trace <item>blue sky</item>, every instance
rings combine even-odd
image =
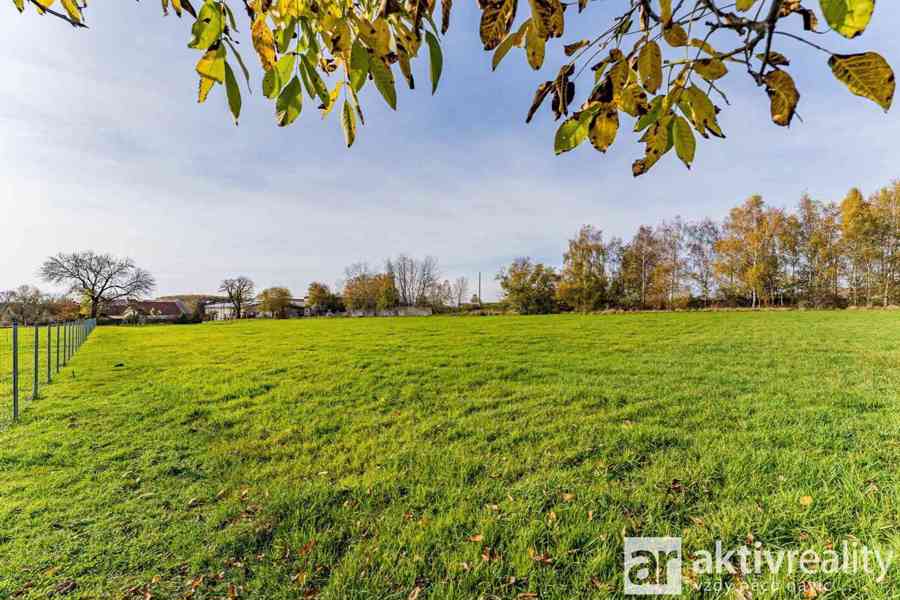
[[[346,265],[363,259],[374,265],[399,252],[438,257],[445,277],[484,275],[486,298],[495,295],[494,273],[513,257],[526,255],[558,265],[567,239],[585,222],[598,226],[608,235],[630,236],[638,225],[681,215],[687,219],[724,216],[729,208],[755,192],[777,206],[793,205],[805,191],[820,199],[840,199],[851,185],[868,192],[898,176],[900,125],[897,109],[886,115],[875,104],[853,96],[830,75],[825,55],[785,38],[775,48],[792,56],[791,71],[802,94],[799,120],[788,131],[770,123],[766,94],[737,71],[725,79],[731,103],[719,117],[728,140],[701,141],[692,173],[668,156],[645,177],[633,180],[629,164],[642,153],[635,136],[626,130],[605,157],[586,145],[558,158],[551,148],[556,125],[545,110],[527,127],[523,121],[535,86],[555,73],[563,57],[560,44],[552,46],[542,73],[531,72],[519,51],[512,52],[494,74],[477,38],[478,12],[474,2],[457,3],[445,45],[444,76],[436,96],[430,96],[426,57],[415,66],[418,89],[399,91],[399,111],[394,114],[368,86],[363,98],[367,121],[352,150],[345,149],[336,113],[323,122],[309,101],[297,122],[286,130],[275,127],[272,105],[257,92],[246,100],[240,126],[234,128],[220,87],[205,105],[196,104],[195,52],[186,48],[191,19],[162,18],[158,2],[92,3],[88,13],[90,30],[77,31],[56,20],[18,12],[0,4],[0,206],[6,222],[0,231],[0,289],[38,281],[35,273],[42,259],[52,253],[90,248],[130,256],[158,277],[158,294],[214,291],[223,277],[246,273],[261,287],[279,284],[301,294],[311,280],[337,283]],[[880,1],[872,26],[861,39],[845,41],[832,34],[815,39],[838,52],[879,51],[899,69],[900,41],[892,29],[900,20],[900,5]],[[623,1],[594,2],[581,17],[570,17],[565,41],[573,41],[602,26]],[[244,58],[257,60],[245,43]]]

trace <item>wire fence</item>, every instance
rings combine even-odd
[[[12,326],[0,328],[0,406],[11,407],[12,420],[17,421],[24,404],[39,397],[42,388],[52,383],[61,370],[71,359],[96,326],[96,319],[88,319],[27,326],[13,322]]]

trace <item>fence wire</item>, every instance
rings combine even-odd
[[[60,322],[38,325],[25,325],[13,322],[12,326],[0,328],[0,404],[3,408],[0,414],[0,422],[9,418],[16,421],[27,403],[40,397],[41,390],[55,380],[96,326],[96,319]]]

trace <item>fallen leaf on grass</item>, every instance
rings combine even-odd
[[[421,588],[417,586],[411,591],[407,598],[407,600],[417,600],[421,592]]]
[[[562,495],[562,500],[565,502],[570,502],[574,500],[575,498],[575,494],[573,493],[565,493],[563,494]]]
[[[467,540],[470,542],[479,542],[483,541],[483,535],[481,534],[476,534],[468,537]]]
[[[307,543],[302,546],[298,551],[298,556],[302,557],[308,554],[314,547],[316,543],[316,539],[310,539]]]
[[[802,507],[808,507],[813,504],[813,499],[810,495],[806,495],[801,497],[799,501]]]
[[[76,582],[70,579],[69,580],[65,580],[58,584],[54,589],[54,593],[63,595],[72,592],[76,587]]]
[[[812,599],[817,597],[826,590],[823,584],[818,582],[808,582],[810,581],[801,583],[802,594],[804,598],[808,599]]]
[[[553,559],[549,555],[545,553],[540,554],[536,552],[533,548],[529,548],[528,552],[529,556],[532,560],[541,564],[548,565],[553,563]]]

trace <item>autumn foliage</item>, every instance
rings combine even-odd
[[[831,35],[854,39],[866,30],[875,12],[875,0],[704,0],[674,3],[670,0],[619,0],[623,11],[589,38],[560,43],[565,59],[554,78],[539,84],[525,121],[529,122],[548,97],[555,119],[564,118],[553,141],[556,153],[568,152],[588,139],[596,150],[606,152],[627,124],[638,135],[645,152],[631,165],[634,176],[646,173],[671,149],[688,168],[694,160],[698,138],[725,138],[716,116],[727,102],[727,76],[746,75],[768,95],[772,121],[781,127],[792,124],[801,95],[790,72],[791,54],[797,47],[823,54],[823,63],[852,93],[871,100],[887,111],[892,103],[895,86],[893,69],[877,51],[840,55],[823,46]],[[411,64],[427,48],[431,92],[436,92],[444,64],[440,38],[449,29],[452,0],[441,0],[439,27],[437,0],[397,0],[352,2],[348,0],[231,0],[162,0],[163,11],[192,17],[188,46],[197,51],[198,102],[205,102],[216,85],[225,87],[225,97],[236,124],[242,111],[241,75],[250,91],[255,86],[274,104],[275,121],[281,127],[292,124],[303,112],[304,94],[325,117],[340,104],[339,117],[347,146],[353,144],[364,116],[358,93],[370,80],[389,107],[397,109],[396,69],[411,90],[415,85]],[[481,40],[495,70],[512,49],[521,48],[529,65],[537,71],[566,32],[566,21],[589,9],[589,1],[529,0],[528,11],[521,11],[518,0],[479,0]],[[29,6],[84,28],[86,0],[11,0],[20,12]],[[256,53],[259,67],[253,68],[237,49],[243,39]]]

